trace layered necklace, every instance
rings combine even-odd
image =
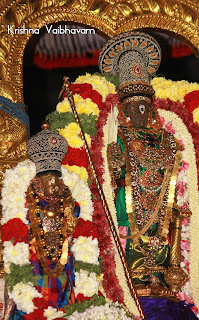
[[[154,223],[158,222],[158,227],[159,233],[164,234],[169,230],[164,230],[168,226],[168,222],[164,221],[170,219],[170,216],[165,214],[167,206],[169,191],[171,191],[169,187],[169,183],[173,174],[172,170],[175,166],[175,171],[179,163],[174,166],[176,151],[176,145],[175,141],[165,141],[170,138],[165,139],[163,130],[159,135],[154,133],[150,134],[148,130],[136,130],[131,127],[119,127],[119,135],[123,143],[126,153],[126,165],[125,186],[126,206],[130,225],[131,235],[126,238],[133,238],[135,244],[139,245],[141,235],[146,234],[149,236],[154,236],[157,232],[154,228],[150,228]],[[170,147],[166,149],[166,144]],[[174,198],[174,190],[173,192],[173,200]]]
[[[68,255],[68,246],[70,235],[77,225],[77,220],[74,216],[73,223],[74,225],[72,228],[68,227],[68,216],[69,215],[73,216],[72,210],[73,212],[74,203],[69,190],[64,184],[62,180],[60,180],[59,190],[60,189],[59,195],[55,195],[48,197],[44,196],[44,193],[40,178],[36,177],[28,188],[27,195],[27,199],[30,204],[29,209],[29,219],[31,223],[32,235],[33,239],[35,239],[35,243],[37,250],[37,256],[43,268],[43,270],[48,276],[55,277],[59,276],[62,272],[67,261]],[[65,210],[69,214],[65,214]]]

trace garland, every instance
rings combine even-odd
[[[9,295],[14,301],[18,309],[26,313],[36,317],[37,311],[38,298],[41,300],[39,304],[44,303],[42,296],[35,287],[29,276],[32,271],[29,259],[28,230],[27,226],[29,221],[26,219],[27,211],[25,207],[26,197],[26,191],[31,181],[34,177],[36,173],[34,162],[27,160],[20,163],[14,168],[6,171],[2,192],[2,238],[4,246],[3,257],[5,270],[9,279],[15,279],[16,283],[8,282]],[[99,284],[95,270],[95,266],[100,265],[98,260],[99,254],[97,232],[92,222],[93,209],[90,190],[74,173],[69,173],[66,169],[62,167],[62,178],[65,184],[70,188],[72,195],[77,201],[81,207],[80,216],[80,225],[76,229],[74,236],[74,240],[71,249],[76,260],[84,263],[79,270],[75,272],[76,280],[75,293],[77,300],[79,295],[86,297],[90,297],[98,293]],[[50,307],[45,307],[42,314],[48,319],[52,319],[63,316],[63,312]],[[94,267],[93,272],[87,271],[87,264],[92,264]],[[82,233],[82,227],[86,230],[91,230],[92,224],[92,232]],[[18,278],[14,277],[14,270],[17,270]],[[29,319],[27,315],[25,319]]]
[[[188,129],[180,117],[176,115],[173,111],[175,103],[169,100],[169,105],[171,108],[172,112],[158,109],[160,116],[164,118],[165,122],[164,125],[166,130],[171,133],[174,134],[177,139],[181,138],[181,142],[184,146],[183,155],[181,166],[179,169],[177,185],[177,204],[183,208],[190,208],[192,214],[190,220],[183,220],[182,227],[182,234],[181,247],[182,261],[181,266],[189,276],[188,282],[183,286],[182,291],[178,293],[178,297],[183,300],[193,303],[193,299],[197,308],[199,306],[199,294],[197,285],[199,277],[198,270],[198,260],[197,258],[199,253],[197,244],[199,240],[197,231],[198,229],[198,218],[197,220],[199,202],[196,159],[196,155],[192,136],[189,132]],[[156,106],[158,106],[158,101],[156,101]],[[198,312],[196,307],[194,312]]]
[[[196,90],[199,90],[199,84],[197,83],[188,83],[190,82],[184,80],[180,81],[176,81],[168,80],[163,77],[154,77],[151,81],[151,85],[152,85],[155,92],[155,94],[156,98],[165,99],[169,99],[176,102],[183,102],[184,100],[185,95]]]
[[[198,262],[194,259],[198,254],[197,244],[198,242],[196,228],[197,224],[196,217],[196,207],[193,203],[198,203],[197,181],[193,178],[198,171],[198,180],[199,178],[199,162],[195,160],[199,158],[199,144],[198,146],[199,135],[198,124],[193,122],[199,122],[199,90],[199,84],[182,81],[175,82],[161,78],[154,78],[151,83],[156,92],[156,98],[153,103],[153,107],[157,109],[162,117],[163,124],[165,129],[176,137],[184,147],[181,165],[179,169],[177,183],[177,204],[183,208],[189,208],[193,212],[190,224],[188,220],[183,220],[182,225],[182,238],[181,245],[183,261],[181,265],[187,273],[190,273],[190,281],[183,287],[184,291],[179,292],[178,295],[181,299],[186,298],[187,302],[192,302],[191,297],[190,282],[192,286],[192,293],[197,306],[199,297],[197,285],[198,282],[196,266]],[[77,93],[85,100],[91,97],[91,100],[98,105],[99,113],[97,116],[96,128],[98,133],[91,137],[91,144],[90,149],[99,179],[105,191],[111,189],[111,185],[109,173],[106,167],[106,154],[108,118],[112,106],[118,105],[117,97],[115,94],[115,87],[111,84],[103,77],[96,75],[85,74],[87,75],[78,77],[73,86],[74,97]],[[121,272],[120,263],[115,252],[114,243],[109,230],[107,222],[104,218],[103,208],[97,191],[93,182],[91,180],[91,190],[93,194],[94,212],[93,219],[98,227],[100,256],[103,258],[102,263],[103,272],[104,276],[103,281],[103,287],[108,297],[115,301],[117,300],[124,303],[132,310],[132,299],[128,298],[128,288],[126,289],[126,281]],[[80,150],[77,160],[76,171],[83,166],[86,170],[88,165],[83,147],[79,149],[75,149],[73,145],[72,152],[75,156],[75,150]],[[116,226],[117,222],[114,201],[111,193],[106,193],[107,198]],[[73,162],[75,157],[71,157],[68,152],[68,157],[64,160],[64,164],[68,166],[69,170],[75,166]],[[189,263],[189,240],[191,236],[191,254]],[[86,87],[88,90],[81,90]],[[116,274],[114,271],[116,267]]]
[[[115,225],[118,232],[119,233],[117,218],[116,210],[114,201],[113,194],[112,192],[107,192],[107,190],[111,190],[112,188],[111,180],[108,163],[107,158],[107,148],[109,136],[109,132],[110,120],[111,115],[109,113],[109,116],[104,127],[103,128],[103,139],[102,156],[104,168],[103,179],[103,189],[105,193],[107,202],[109,206],[110,212],[111,210],[113,220]],[[132,314],[137,314],[137,308],[134,301],[132,301],[132,297],[129,290],[121,261],[121,260],[117,251],[117,248],[115,248],[116,271],[117,278],[119,279],[119,283],[124,293],[124,302],[127,307]],[[115,113],[117,114],[118,112],[117,107],[115,107]]]
[[[99,179],[102,184],[103,180],[102,178],[103,172],[103,164],[101,152],[101,144],[103,136],[103,127],[105,123],[112,106],[119,102],[115,93],[115,86],[109,82],[103,77],[99,75],[94,75],[86,74],[85,76],[81,76],[71,85],[73,89],[74,98],[77,92],[82,98],[86,99],[90,96],[92,100],[98,103],[99,112],[98,120],[96,124],[97,134],[92,137],[90,150],[93,158]],[[119,279],[119,275],[115,272],[116,265],[115,260],[115,253],[117,250],[115,247],[106,218],[104,216],[104,210],[97,190],[94,182],[91,180],[91,190],[93,194],[94,212],[93,219],[98,228],[99,235],[100,235],[99,239],[100,257],[102,258],[103,284],[102,292],[109,298],[114,301],[118,301],[124,304],[124,293]],[[70,170],[69,165],[74,163],[74,159],[77,157],[77,161],[80,169],[82,165],[87,168],[84,156],[85,151],[81,149],[77,156],[73,145],[72,153],[68,154],[62,163]],[[130,308],[131,312],[135,311],[134,314],[139,314],[136,305],[134,308]],[[98,102],[96,92],[101,96],[101,100],[98,95]],[[58,104],[59,111],[60,112],[60,104]],[[66,103],[66,97],[63,102]],[[90,178],[92,178],[90,172],[89,174]],[[60,133],[64,133],[60,131]],[[62,109],[61,110],[66,111]]]

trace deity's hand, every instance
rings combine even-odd
[[[108,158],[109,168],[114,178],[117,179],[120,177],[122,170],[126,162],[126,158],[125,153],[122,153],[120,146],[118,143],[112,142],[108,147],[107,154]]]
[[[73,234],[73,232],[74,232],[78,222],[78,218],[77,218],[74,216],[72,208],[69,206],[64,209],[64,217],[66,221],[66,227],[65,232],[68,234]]]

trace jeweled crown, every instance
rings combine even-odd
[[[30,138],[27,144],[27,151],[30,158],[36,165],[36,173],[39,173],[47,171],[56,171],[61,172],[61,163],[67,152],[68,146],[67,142],[61,135],[57,134],[52,131],[46,126],[43,127],[45,128],[34,136]]]
[[[127,96],[134,94],[139,94],[152,96],[155,92],[150,84],[150,79],[155,73],[160,65],[161,55],[161,50],[159,45],[155,39],[149,35],[138,31],[131,31],[129,32],[125,32],[114,37],[108,41],[100,53],[99,64],[100,71],[104,74],[110,74],[112,75],[119,74],[119,85],[118,96],[120,100]]]

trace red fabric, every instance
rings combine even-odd
[[[184,46],[180,45],[182,46],[173,46],[171,50],[171,57],[174,58],[178,58],[191,55],[193,54],[193,52],[188,46]]]
[[[33,59],[33,63],[38,67],[42,69],[46,69],[65,68],[76,68],[88,66],[96,66],[98,65],[99,55],[99,51],[94,51],[96,52],[91,52],[92,56],[85,56],[87,55],[82,56],[78,56],[74,54],[72,55],[64,55],[64,54],[59,57],[55,56],[52,56],[48,57],[47,55],[41,54],[35,54]]]
[[[17,242],[23,242],[28,243],[28,227],[23,223],[21,219],[17,218],[13,218],[3,225],[1,228],[2,241],[9,241],[12,239],[13,239],[13,243],[15,246]]]

